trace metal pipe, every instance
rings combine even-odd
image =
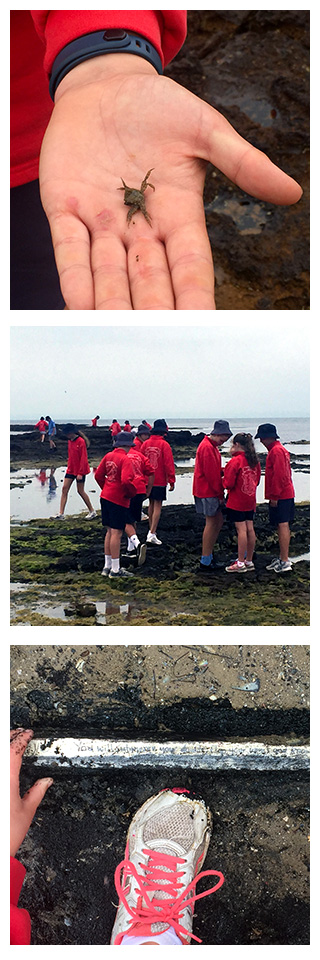
[[[177,767],[210,770],[303,770],[309,769],[310,749],[306,744],[285,745],[250,741],[234,742],[209,741],[187,742],[170,741],[161,743],[147,740],[123,740],[80,738],[33,739],[24,754],[38,766],[58,765],[62,767],[79,767],[96,769],[108,766],[120,768],[136,765],[151,767]]]

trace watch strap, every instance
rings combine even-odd
[[[152,64],[159,74],[163,73],[161,58],[152,43],[141,35],[122,29],[110,29],[97,31],[86,34],[67,44],[59,53],[53,63],[49,84],[49,91],[52,101],[59,84],[64,77],[73,67],[86,60],[109,53],[120,52],[130,53],[142,57]]]

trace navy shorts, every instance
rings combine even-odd
[[[248,511],[244,511],[232,509],[227,507],[226,512],[227,519],[232,522],[242,522],[248,520],[253,520],[254,516],[254,510]]]
[[[166,500],[166,486],[153,486],[149,495],[149,499],[151,500],[160,501]]]
[[[272,526],[277,527],[279,523],[287,522],[292,523],[294,519],[295,506],[293,497],[289,499],[278,500],[277,506],[273,507],[269,505],[269,521]]]
[[[145,494],[136,494],[130,501],[130,505],[128,509],[128,522],[132,524],[141,521],[141,516],[142,504],[145,498]]]
[[[72,479],[72,481],[76,480],[77,479],[77,475],[74,475],[70,473],[66,472],[65,477],[66,478]],[[77,481],[83,483],[84,483],[86,478],[86,475],[82,475],[80,480]]]
[[[109,501],[102,497],[100,498],[101,512],[101,517],[102,525],[117,530],[124,530],[125,526],[128,521],[128,508]]]

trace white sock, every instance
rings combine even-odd
[[[126,935],[123,937],[121,945],[130,945],[135,946],[139,944],[147,943],[150,941],[163,945],[183,945],[180,939],[172,927],[169,927],[169,929],[157,935],[131,936]]]
[[[111,568],[114,573],[118,572],[120,568],[120,563],[119,558],[115,559],[111,559]]]
[[[135,534],[128,538],[128,550],[131,551],[138,547],[140,543],[139,539],[136,534]]]
[[[111,570],[111,564],[112,560],[111,555],[106,555],[105,553],[105,569]]]

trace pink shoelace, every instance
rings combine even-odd
[[[178,871],[178,865],[185,863],[185,859],[157,852],[147,848],[141,851],[150,858],[147,865],[140,864],[145,876],[138,873],[133,863],[125,858],[117,867],[115,873],[115,885],[119,898],[132,918],[131,926],[126,930],[126,934],[131,933],[136,925],[148,925],[149,929],[138,929],[136,933],[150,935],[150,926],[155,923],[166,923],[173,928],[179,937],[190,937],[199,944],[203,942],[192,933],[184,928],[179,921],[186,905],[194,905],[195,901],[211,894],[218,890],[224,882],[224,876],[220,871],[210,870],[198,874],[185,889],[180,880],[184,873]],[[137,906],[133,908],[128,905],[125,885],[128,876],[132,876],[136,879],[138,887],[135,891],[139,896]],[[218,876],[219,879],[215,886],[199,894],[194,894],[195,887],[199,880],[206,876]],[[167,898],[162,900],[150,899],[147,891],[159,891],[159,880],[166,880],[160,888]],[[118,935],[114,943],[121,943],[122,935]],[[193,895],[187,900],[186,896],[193,891]],[[178,893],[183,887],[183,893]],[[161,871],[161,867],[167,868]]]

